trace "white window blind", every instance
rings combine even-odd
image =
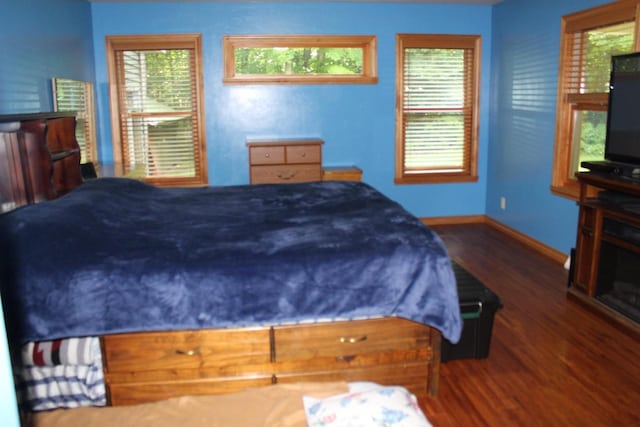
[[[608,93],[609,87],[611,56],[620,54],[629,53],[633,50],[634,34],[634,21],[576,32],[570,35],[572,39],[569,49],[567,63],[565,67],[565,93],[570,94],[585,94]]]
[[[60,112],[76,112],[76,138],[81,150],[81,162],[86,162],[97,161],[96,139],[95,134],[94,102],[93,85],[89,82],[70,79],[58,78],[53,78],[52,82],[54,105],[54,110]]]
[[[195,147],[199,139],[197,121],[197,106],[195,92],[195,68],[193,51],[189,49],[173,49],[165,50],[117,51],[116,59],[121,117],[121,135],[124,170],[143,167],[148,178],[180,178],[197,176],[201,167],[200,158]]]
[[[397,85],[400,96],[399,116],[397,120],[396,182],[453,181],[471,181],[476,179],[477,111],[478,100],[477,77],[480,38],[476,36],[458,36],[398,35],[398,43],[401,78]]]
[[[449,172],[458,172],[464,170],[469,160],[469,155],[466,149],[465,134],[469,132],[471,121],[466,78],[465,51],[460,49],[408,49],[405,53],[405,91],[404,102],[405,158],[404,163],[405,171],[423,173],[433,170]]]

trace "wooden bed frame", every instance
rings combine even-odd
[[[399,318],[376,319],[257,328],[130,333],[101,336],[104,371],[109,405],[126,405],[158,400],[174,396],[229,393],[251,387],[278,383],[322,381],[371,381],[386,385],[402,385],[421,398],[438,393],[441,332],[428,326]],[[78,145],[74,135],[75,117],[68,115],[43,114],[45,115],[7,116],[5,122],[15,121],[21,125],[0,133],[0,177],[10,177],[11,188],[0,188],[3,205],[17,206],[55,197],[81,183]],[[25,150],[24,141],[42,145],[37,149]],[[33,156],[47,156],[64,151],[66,155],[43,159]],[[46,165],[45,171],[38,170],[38,165]],[[63,131],[51,132],[51,129],[67,129]]]
[[[239,391],[246,388],[280,383],[338,381],[370,381],[385,385],[402,385],[420,398],[437,393],[440,361],[440,334],[436,329],[401,318],[376,319],[245,329],[229,329],[133,333],[102,336],[101,340],[105,378],[109,405],[128,405],[184,395],[218,394]]]

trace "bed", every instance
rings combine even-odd
[[[374,381],[381,384],[402,385],[419,397],[437,393],[441,335],[456,343],[462,327],[453,271],[445,247],[437,235],[403,208],[365,183],[338,181],[266,185],[161,189],[138,181],[121,178],[92,179],[59,199],[28,205],[0,215],[0,229],[3,234],[2,292],[10,341],[16,349],[30,344],[90,336],[99,342],[99,370],[103,375],[107,403],[116,406],[148,402],[178,396],[228,393],[262,385],[314,381]],[[25,362],[17,356],[18,369]]]

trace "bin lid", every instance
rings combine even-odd
[[[456,277],[458,296],[461,303],[481,302],[486,308],[496,310],[503,307],[498,295],[488,288],[474,276],[462,267],[456,262],[452,260],[452,268]]]

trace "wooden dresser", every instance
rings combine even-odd
[[[322,180],[322,147],[323,141],[319,139],[297,139],[295,140],[270,140],[248,141],[250,181],[251,184],[284,183],[292,183]]]
[[[52,168],[51,158],[47,149],[34,134],[17,131],[0,132],[0,212],[10,211],[17,207],[46,200],[56,196],[51,178]]]
[[[373,381],[388,385],[401,384],[420,396],[436,393],[440,355],[440,334],[435,329],[401,318],[388,318],[303,325],[237,329],[137,333],[110,335],[102,337],[104,371],[110,405],[128,405],[188,394],[219,394],[237,391],[250,387],[289,382],[312,381]]]
[[[76,122],[74,113],[32,113],[28,114],[0,115],[0,182],[0,193],[1,211],[6,211],[25,204],[34,203],[57,197],[69,191],[82,183],[80,168],[80,149],[75,136]]]

